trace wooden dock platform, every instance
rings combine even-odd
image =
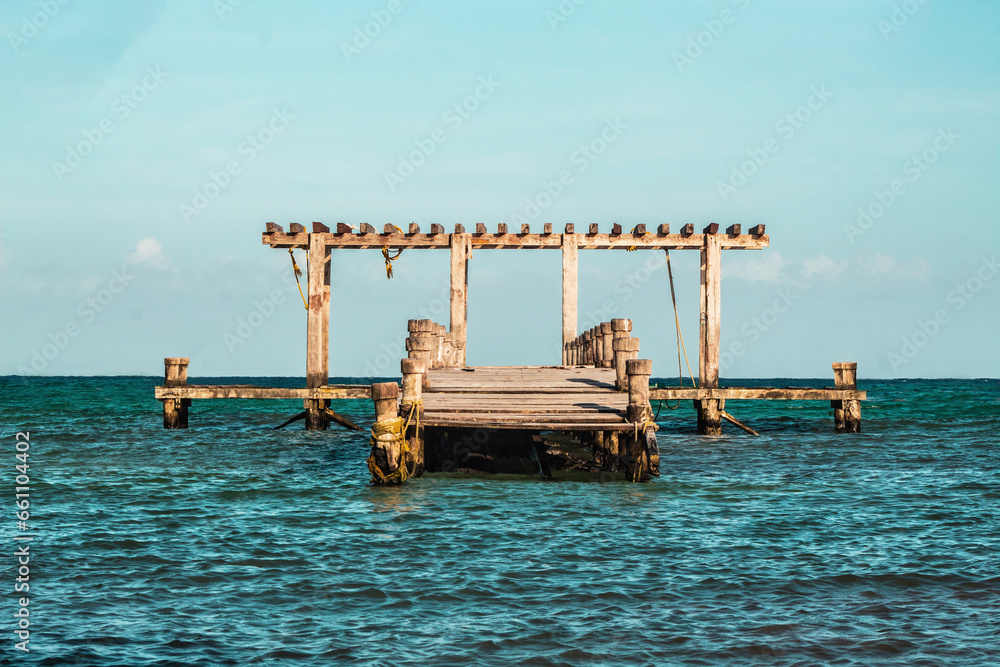
[[[423,425],[447,428],[485,428],[542,431],[589,431],[631,430],[634,426],[627,420],[628,394],[615,390],[615,370],[610,368],[543,366],[444,368],[431,369],[427,373],[429,388],[423,391]]]

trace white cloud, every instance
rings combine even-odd
[[[129,263],[136,264],[146,264],[153,267],[161,269],[165,269],[169,268],[169,263],[163,254],[163,248],[160,242],[154,236],[138,240],[135,250],[126,258]]]
[[[748,257],[734,258],[728,262],[723,262],[723,276],[739,278],[751,282],[773,282],[778,280],[786,263],[780,253],[763,250],[760,257]]]
[[[844,261],[839,263],[835,262],[824,254],[814,258],[807,258],[802,261],[802,277],[807,279],[816,276],[828,279],[835,279],[841,275],[848,266],[848,262]]]
[[[900,262],[895,257],[878,253],[871,257],[858,258],[858,263],[862,270],[869,275],[888,278],[895,280],[928,280],[931,274],[930,269],[926,261],[920,258],[907,262]]]

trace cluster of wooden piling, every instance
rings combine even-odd
[[[420,359],[426,359],[428,363],[428,368],[461,367],[465,365],[465,357],[464,340],[459,339],[454,333],[448,331],[446,327],[429,319],[410,319],[408,323],[408,337],[404,345],[409,358]]]

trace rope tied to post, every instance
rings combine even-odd
[[[302,273],[295,260],[292,247],[288,249],[292,263],[293,272],[298,288],[298,290],[302,299],[305,309],[308,310],[308,302],[307,302],[301,287],[300,280]],[[307,257],[308,255],[308,249],[307,252]]]
[[[646,458],[649,459],[649,452],[645,443],[645,434],[650,428],[655,432],[659,428],[651,418],[651,409],[647,407],[643,421],[634,423],[634,437],[632,441],[632,450],[630,453],[631,462],[629,472],[629,482],[638,482],[642,479],[644,467],[642,454],[646,454]],[[640,441],[640,433],[643,437]]]
[[[638,246],[633,245],[626,248],[626,251],[629,252],[636,251]],[[631,230],[630,234],[635,234],[638,229],[638,224]],[[652,232],[646,231],[643,236],[650,234]]]
[[[411,405],[409,414],[407,418],[398,417],[374,422],[371,428],[370,442],[372,449],[367,461],[367,465],[372,477],[372,482],[379,485],[394,484],[402,484],[410,475],[406,460],[406,456],[410,451],[405,435],[414,416],[418,416],[416,425],[419,429],[419,407],[423,401],[416,401]],[[399,452],[396,471],[387,474],[378,464],[375,459],[375,452],[379,444],[387,444],[390,442],[399,443]],[[387,441],[377,439],[383,435],[391,435],[394,439]]]
[[[391,253],[388,246],[382,246],[382,254],[384,258],[386,271],[387,279],[392,279],[393,275],[393,271],[392,262],[400,257],[403,251],[403,248],[396,249],[395,253]],[[392,225],[399,234],[403,234],[402,229],[395,225]]]

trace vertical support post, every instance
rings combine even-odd
[[[329,383],[329,327],[330,305],[330,249],[326,246],[325,233],[321,232],[309,233],[308,290],[306,384],[308,388],[321,387]],[[323,399],[306,399],[303,404],[306,411],[305,429],[310,430],[324,430],[328,427],[329,421],[326,411],[329,402]]]
[[[188,428],[188,409],[192,399],[175,398],[177,399],[163,399],[163,427],[169,429]],[[190,358],[165,358],[164,387],[181,387],[187,385],[187,372]]]
[[[835,429],[840,432],[859,433],[861,429],[860,401],[855,399],[841,400],[830,401],[834,411]],[[857,389],[856,375],[857,362],[839,362],[832,364],[836,389]]]
[[[376,473],[375,467],[385,476],[391,476],[406,462],[400,460],[402,437],[396,425],[402,421],[398,416],[397,399],[399,395],[399,387],[395,382],[371,384],[371,393],[375,409],[375,424],[373,428],[374,443],[371,454],[372,460],[369,465],[373,475],[373,484],[387,484],[398,483],[398,479],[391,481],[380,478]]]
[[[721,298],[721,236],[706,234],[704,247],[701,252],[701,322],[699,354],[699,387],[718,387],[719,377],[719,361]]]
[[[629,401],[627,411],[627,417],[630,422],[644,422],[649,416],[649,379],[651,375],[652,362],[648,359],[631,359],[626,362],[626,370],[628,381]]]
[[[422,475],[425,467],[424,458],[424,445],[423,428],[420,424],[423,416],[422,395],[422,379],[427,367],[427,360],[406,358],[401,360],[402,382],[402,399],[398,415],[405,420],[412,416],[408,430],[404,435],[407,440],[409,448],[407,463],[410,476],[418,477]]]
[[[700,309],[699,366],[699,388],[714,388],[719,386],[719,362],[721,303],[721,257],[722,237],[715,234],[704,234],[704,246],[701,252]],[[701,434],[716,435],[721,434],[721,404],[719,399],[704,399],[694,401],[698,416],[697,432]]]
[[[466,364],[467,298],[468,282],[468,251],[471,241],[471,235],[463,233],[453,233],[450,237],[451,267],[450,274],[450,327],[457,354],[456,365],[463,368]]]
[[[614,365],[616,372],[616,389],[619,391],[628,391],[629,387],[627,372],[627,363],[629,359],[638,359],[639,345],[640,343],[638,338],[613,338],[614,356]]]
[[[582,363],[585,365],[592,365],[594,362],[592,341],[593,333],[592,329],[586,331],[582,333],[583,343],[583,350],[582,348],[583,356]]]
[[[613,344],[613,331],[611,322],[602,322],[600,326],[601,328],[602,362],[602,367],[609,368],[613,367],[614,363]]]
[[[563,365],[571,363],[567,356],[568,352],[568,345],[575,339],[578,322],[578,240],[575,233],[564,233],[562,237],[562,317]]]

